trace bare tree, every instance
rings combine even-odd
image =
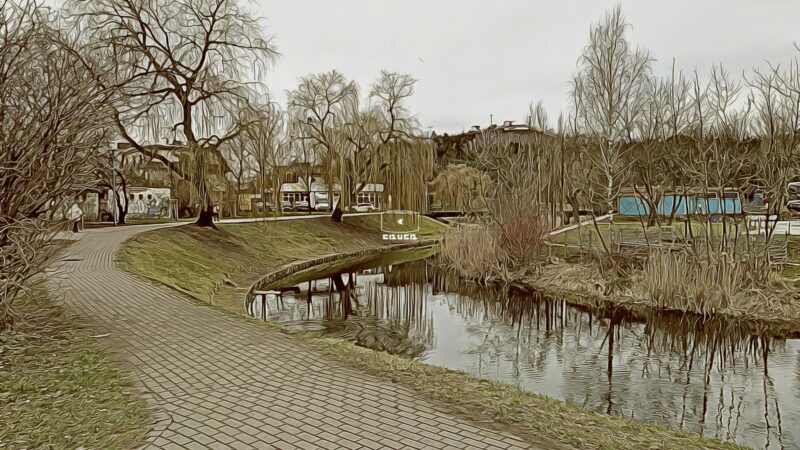
[[[767,205],[765,229],[766,244],[763,249],[765,260],[769,259],[769,243],[773,236],[778,217],[786,201],[787,184],[800,173],[798,158],[800,154],[800,63],[795,59],[787,68],[773,67],[767,72],[755,71],[748,82],[753,91],[751,98],[755,114],[753,127],[759,141],[752,168],[754,175],[752,183],[763,191]],[[776,220],[770,223],[770,216],[775,216]]]
[[[266,205],[266,192],[272,192],[271,201],[276,213],[281,212],[280,189],[286,175],[286,171],[300,159],[297,142],[292,142],[289,137],[288,125],[285,112],[281,110],[277,104],[270,102],[265,107],[255,110],[254,124],[248,127],[244,137],[245,152],[253,158],[257,179],[258,191],[262,202]]]
[[[115,224],[125,224],[129,208],[128,188],[130,184],[128,182],[129,174],[139,172],[140,167],[124,154],[115,154],[114,149],[109,149],[106,155],[96,157],[94,166],[95,174],[99,187],[110,192],[113,197],[113,201],[112,208],[116,208]]]
[[[233,179],[231,184],[233,189],[232,202],[232,213],[235,218],[239,213],[239,198],[243,191],[243,186],[245,182],[251,179],[256,167],[255,155],[253,155],[253,146],[248,145],[248,137],[246,132],[240,134],[224,143],[220,147],[220,151],[227,162],[230,169],[230,174]],[[257,126],[256,124],[250,123],[249,128]]]
[[[635,137],[635,127],[644,110],[646,82],[651,59],[647,51],[640,49],[632,49],[625,36],[625,31],[629,27],[624,18],[621,6],[617,6],[598,24],[591,28],[589,42],[579,60],[579,70],[573,80],[572,99],[577,108],[576,125],[578,132],[585,137],[586,156],[592,160],[604,180],[596,192],[608,213],[614,212],[614,203],[627,172],[623,164],[622,151]],[[610,240],[614,242],[614,220],[611,214],[610,223]]]
[[[110,74],[111,80],[104,85],[114,88],[123,98],[115,104],[115,121],[120,136],[139,151],[162,162],[182,178],[192,182],[202,208],[197,221],[199,226],[212,226],[213,203],[206,171],[209,162],[222,160],[218,146],[238,135],[246,125],[240,112],[247,107],[258,92],[258,79],[277,53],[256,19],[235,0],[155,0],[144,2],[128,0],[69,0],[67,4],[76,25],[75,32],[86,41],[83,54],[93,56],[83,60],[96,73]],[[185,141],[191,156],[190,167],[148,150],[146,143],[156,143],[165,136]]]
[[[77,195],[95,187],[95,159],[107,157],[102,154],[108,143],[109,115],[107,104],[113,101],[111,92],[98,87],[93,78],[76,59],[65,37],[51,25],[51,12],[35,1],[26,1],[20,5],[2,1],[0,16],[0,330],[13,322],[12,302],[32,277],[41,272],[56,245],[52,239],[65,222],[61,206]]]

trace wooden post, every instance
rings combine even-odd
[[[261,294],[262,304],[262,320],[266,321],[267,316],[266,312],[267,304],[267,300],[266,302],[267,297],[266,294]]]

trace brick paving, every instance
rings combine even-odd
[[[114,254],[124,240],[140,232],[165,225],[88,229],[49,272],[50,287],[69,311],[86,317],[93,328],[110,335],[99,339],[126,363],[132,377],[155,413],[155,421],[147,435],[147,449],[469,449],[517,449],[530,447],[516,436],[484,427],[430,402],[412,390],[350,368],[323,356],[300,340],[245,321],[205,305],[164,286],[114,268]]]

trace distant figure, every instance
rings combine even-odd
[[[82,225],[83,217],[84,213],[77,203],[73,202],[72,206],[71,206],[66,215],[71,222],[72,227],[72,231],[76,233],[82,231]]]
[[[219,221],[219,216],[220,210],[218,205],[214,205],[213,208],[212,217],[212,221]]]

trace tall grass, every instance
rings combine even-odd
[[[507,258],[502,249],[495,234],[486,225],[478,225],[452,231],[445,238],[441,246],[440,257],[447,266],[463,277],[474,280],[482,280],[500,277],[507,262]]]
[[[766,288],[779,299],[784,294],[789,294],[788,290],[779,280],[777,273],[766,277],[761,276],[750,261],[734,259],[724,253],[708,257],[699,258],[687,252],[653,252],[641,271],[633,275],[634,289],[645,296],[653,306],[693,312],[703,314],[712,314],[723,311],[740,312],[768,307],[770,302],[763,294]]]

